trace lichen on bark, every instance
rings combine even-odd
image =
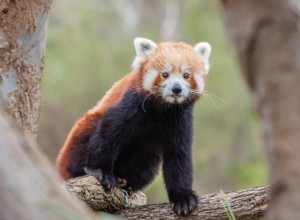
[[[91,208],[96,211],[100,211],[113,212],[128,208],[136,207],[146,205],[146,201],[147,199],[145,194],[139,191],[134,193],[129,196],[124,192],[116,186],[111,192],[105,192],[97,179],[91,176],[84,176],[68,180],[64,185],[73,195],[86,203]]]

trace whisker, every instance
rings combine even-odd
[[[145,102],[152,94],[153,93],[149,93],[148,97],[147,95],[146,97],[143,101],[142,104],[142,108],[145,113],[147,113],[147,112],[144,107]]]
[[[204,95],[206,95],[214,99],[215,100],[225,103],[228,103],[226,101],[216,94],[214,93],[212,93],[208,91],[206,91]]]
[[[204,100],[211,104],[215,105],[216,106],[217,106],[215,102],[210,99],[210,97],[204,94],[203,99],[204,97]]]

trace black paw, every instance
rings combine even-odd
[[[169,193],[170,201],[171,205],[171,209],[178,215],[187,215],[191,213],[197,206],[198,204],[198,198],[196,194],[191,190],[185,190],[181,191],[174,191]]]
[[[116,185],[116,181],[114,176],[109,174],[104,174],[102,180],[100,182],[105,191],[109,191],[113,189]]]
[[[106,174],[103,170],[99,168],[95,169],[87,167],[84,167],[84,170],[87,175],[89,175],[93,176],[97,179],[98,179],[105,191],[109,191],[113,189],[116,185],[116,181],[113,175],[111,174]]]
[[[116,185],[120,188],[124,190],[127,190],[125,191],[129,194],[127,195],[130,195],[134,192],[131,186],[129,186],[127,180],[123,178],[117,177],[116,178]]]
[[[126,187],[127,183],[126,179],[118,177],[116,177],[116,185],[121,188]]]

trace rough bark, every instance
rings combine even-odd
[[[33,143],[29,143],[23,136],[17,127],[11,124],[14,124],[4,111],[0,110],[0,174],[1,178],[0,185],[0,216],[1,220],[22,219],[42,220],[65,219],[93,219],[94,215],[86,208],[68,194],[59,184],[61,180],[57,177],[51,165],[46,158]]]
[[[300,211],[299,207],[300,201],[300,126],[300,88],[299,84],[300,80],[300,17],[297,8],[288,0],[246,0],[242,1],[228,0],[222,0],[222,9],[224,13],[224,20],[230,36],[234,44],[242,70],[252,93],[259,115],[263,121],[266,146],[270,169],[270,180],[272,187],[270,210],[266,219],[300,219]]]
[[[107,193],[104,190],[97,179],[91,176],[83,176],[85,177],[80,177],[68,180],[65,184],[65,187],[75,196],[79,198],[90,206],[93,210],[97,211],[101,211],[114,212],[118,210],[145,205],[146,203],[146,197],[144,193],[138,192],[134,193],[128,197],[120,189],[115,187],[111,192]]]
[[[123,193],[120,189],[116,188],[110,193],[106,193],[95,178],[90,176],[83,176],[85,177],[76,178],[68,180],[65,184],[66,188],[96,211],[104,211],[113,212],[118,211],[116,214],[120,215],[129,219],[149,219],[153,220],[160,219],[178,219],[182,218],[174,214],[171,210],[169,203],[146,205],[146,196],[141,192],[135,193],[128,198],[128,203],[125,202],[125,197]],[[270,189],[267,185],[262,187],[256,187],[249,189],[237,191],[227,192],[226,195],[231,205],[234,214],[237,219],[259,219],[263,217],[269,202],[269,193]],[[223,203],[224,196],[220,193],[201,196],[199,206],[187,219],[208,219],[212,220],[217,219],[228,219]]]
[[[46,42],[46,35],[49,11],[50,10],[51,0],[24,0],[20,1],[12,0],[1,0],[0,3],[0,100],[7,111],[11,114],[18,124],[29,136],[31,139],[35,139],[37,134],[40,105],[40,88],[42,73],[44,66],[44,58]]]
[[[200,202],[199,206],[192,214],[187,217],[180,217],[176,215],[172,212],[169,203],[160,204],[148,205],[130,209],[124,210],[116,214],[120,215],[129,219],[157,220],[160,219],[168,220],[177,219],[205,220],[227,220],[228,218],[224,208],[223,198],[221,194],[213,194],[200,197]],[[238,191],[225,193],[231,204],[232,209],[236,219],[244,220],[249,219],[260,219],[264,216],[264,212],[268,206],[269,198],[269,187],[265,186],[266,187],[256,187],[251,189]]]

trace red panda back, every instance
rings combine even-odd
[[[85,157],[86,149],[90,136],[96,127],[96,123],[109,108],[117,104],[121,100],[128,89],[132,88],[137,86],[140,80],[140,76],[139,72],[135,71],[127,75],[119,81],[114,84],[111,89],[107,91],[104,97],[91,109],[81,118],[77,121],[71,130],[66,140],[64,145],[60,151],[57,159],[56,164],[59,174],[65,179],[73,178],[74,177],[70,172],[71,163],[81,161],[83,161]]]

